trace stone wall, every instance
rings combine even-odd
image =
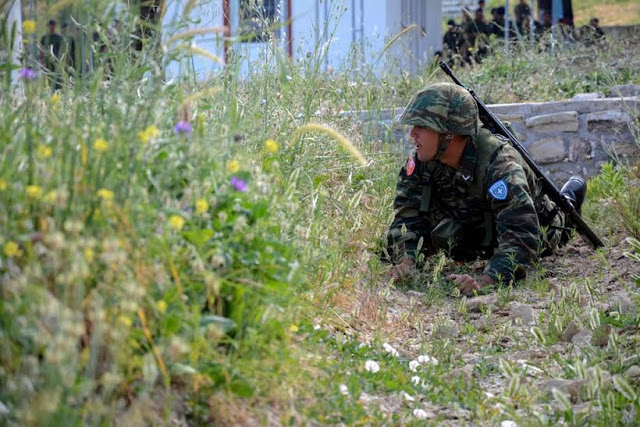
[[[511,122],[519,140],[541,167],[556,183],[560,184],[573,174],[581,174],[588,177],[598,174],[603,163],[611,160],[624,163],[637,160],[640,156],[640,142],[638,135],[640,112],[640,86],[632,85],[615,86],[607,96],[597,93],[576,95],[572,100],[552,102],[488,105],[489,109],[501,119]],[[412,150],[412,145],[407,135],[408,127],[394,123],[404,109],[400,108],[374,112],[362,112],[360,115],[365,131],[375,138],[385,137],[379,133],[384,131],[391,141],[395,141],[403,156]]]

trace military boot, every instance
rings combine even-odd
[[[577,176],[573,176],[565,183],[559,193],[567,198],[568,198],[571,203],[576,210],[578,214],[581,214],[581,208],[585,198],[587,189],[586,181],[583,177],[575,175]]]

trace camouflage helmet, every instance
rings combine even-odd
[[[434,130],[442,134],[475,135],[479,130],[479,118],[477,105],[469,92],[456,84],[444,82],[429,85],[417,93],[408,104],[399,120],[400,124],[422,127]]]

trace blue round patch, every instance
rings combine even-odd
[[[507,185],[504,180],[501,179],[492,184],[488,191],[490,195],[494,197],[497,200],[506,200],[508,193],[508,189]]]

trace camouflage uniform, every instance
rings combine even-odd
[[[564,226],[564,216],[541,190],[541,184],[516,150],[503,138],[479,127],[478,111],[475,102],[468,92],[456,85],[448,83],[440,83],[427,87],[412,99],[401,118],[400,123],[433,129],[441,134],[469,135],[457,169],[437,160],[448,147],[441,137],[436,159],[422,163],[413,155],[400,172],[394,204],[394,219],[387,233],[387,253],[393,263],[408,257],[418,261],[440,249],[449,250],[453,258],[469,260],[478,256],[490,258],[484,273],[496,280],[517,279],[524,276],[524,268],[535,260],[542,251],[555,248],[560,242],[562,235],[559,228]],[[546,233],[541,232],[541,225],[550,227]]]

